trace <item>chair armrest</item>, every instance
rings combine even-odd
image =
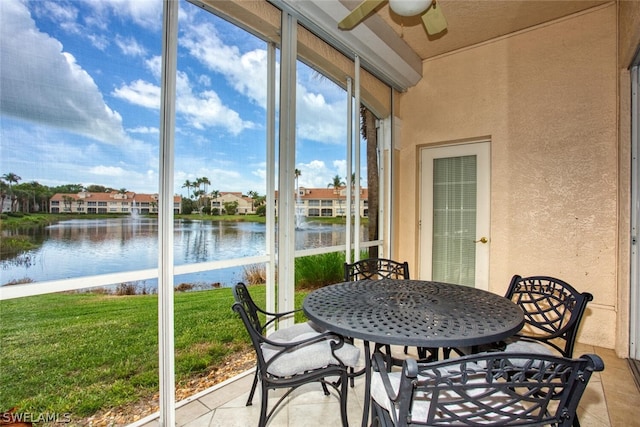
[[[591,371],[598,372],[604,370],[604,363],[603,361],[598,355],[594,354],[584,354],[579,358],[588,359],[590,362],[589,368],[593,370]]]
[[[268,312],[258,307],[256,307],[259,312],[271,318],[262,326],[264,332],[267,328],[267,327],[284,317],[289,316],[303,310],[301,309],[295,309],[290,311],[277,313]]]
[[[383,357],[381,353],[374,353],[372,360],[372,369],[379,373],[381,379],[386,393],[389,399],[393,402],[397,401],[399,392],[394,389],[389,378],[389,374]],[[407,375],[411,372],[413,378],[417,377],[417,364],[415,360],[411,359],[407,359],[403,365],[403,375]],[[407,362],[413,362],[413,363],[410,369]]]

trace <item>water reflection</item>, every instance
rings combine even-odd
[[[39,244],[39,248],[24,253],[17,257],[0,261],[0,285],[17,281],[43,281],[152,268],[156,267],[158,258],[157,243],[158,224],[155,218],[126,218],[74,220],[65,221],[28,233],[30,240]],[[266,225],[259,223],[247,222],[175,220],[174,228],[174,262],[178,265],[262,255],[266,253]],[[341,225],[307,223],[304,228],[296,231],[296,250],[345,244],[345,227]],[[184,275],[176,278],[176,283],[186,282],[201,283],[221,283],[228,285],[242,279],[243,267]]]

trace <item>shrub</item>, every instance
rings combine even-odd
[[[295,278],[296,288],[308,290],[316,289],[332,283],[342,282],[344,275],[344,269],[345,255],[341,252],[331,252],[331,253],[295,258]]]
[[[135,284],[129,283],[122,283],[116,286],[115,295],[121,296],[130,295],[136,295],[137,293],[137,287]]]
[[[14,256],[33,249],[37,248],[37,245],[31,242],[28,236],[17,235],[13,236],[2,238],[2,243],[0,246],[0,254],[4,257],[10,256]]]
[[[194,285],[189,283],[180,283],[175,289],[176,291],[181,292],[185,292],[193,289]]]
[[[246,284],[250,285],[261,284],[266,284],[266,269],[264,264],[253,264],[255,265],[245,266],[244,269],[243,278]]]
[[[33,280],[27,277],[20,279],[13,279],[3,285],[9,286],[10,285],[24,284],[29,283],[33,283]]]

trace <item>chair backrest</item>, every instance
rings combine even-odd
[[[579,326],[587,305],[589,301],[593,300],[593,295],[587,292],[579,292],[569,284],[559,279],[546,276],[536,276],[524,277],[514,275],[505,296],[513,301],[523,310],[525,319],[525,327],[516,335],[546,343],[562,353],[566,357],[572,357],[574,345]]]
[[[537,354],[498,352],[488,352],[431,363],[418,363],[413,359],[406,360],[403,365],[397,397],[390,407],[396,410],[389,413],[379,410],[396,426],[424,425],[473,426],[534,426],[544,425],[571,426],[580,400],[592,373],[604,369],[604,364],[598,356],[589,354],[576,359]],[[380,355],[374,355],[374,367],[384,363]],[[389,374],[380,371],[381,377]]]
[[[380,258],[369,258],[357,261],[351,264],[347,263],[344,264],[344,281],[353,281],[365,279],[380,279],[384,278],[397,279],[410,279],[408,262],[400,262],[388,259]]]
[[[264,333],[264,326],[261,322],[258,314],[264,311],[257,306],[253,300],[245,284],[243,283],[237,283],[232,290],[234,296],[235,302],[233,309],[240,314],[247,327],[252,329],[257,333],[261,335]]]

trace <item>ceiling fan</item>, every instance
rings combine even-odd
[[[387,1],[392,11],[401,16],[414,16],[420,14],[428,35],[438,34],[447,28],[447,23],[440,6],[436,4],[436,0],[364,0],[343,19],[338,23],[338,27],[343,30],[351,30],[370,15],[377,7]]]

